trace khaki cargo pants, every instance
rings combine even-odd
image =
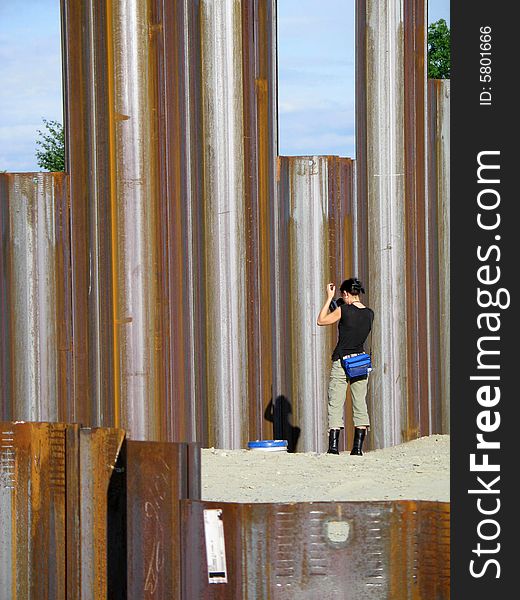
[[[369,426],[370,424],[366,402],[366,397],[368,385],[368,377],[362,380],[348,381],[346,373],[339,359],[332,362],[328,393],[328,425],[329,429],[339,429],[344,427],[344,406],[346,398],[347,386],[349,383],[351,392],[353,411],[353,422],[355,427],[360,426]]]

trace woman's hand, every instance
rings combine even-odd
[[[331,282],[332,283],[327,284],[326,292],[327,294],[327,299],[321,309],[317,319],[317,325],[321,326],[330,325],[335,323],[340,320],[341,316],[341,310],[338,306],[334,311],[329,313],[330,302],[333,298],[335,294],[335,284]]]

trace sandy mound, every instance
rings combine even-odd
[[[202,500],[229,502],[287,502],[409,499],[420,500],[449,501],[449,435],[432,435],[389,448],[367,452],[361,457],[342,452],[339,456],[313,453],[286,453],[243,450],[220,450],[212,448],[202,450]]]

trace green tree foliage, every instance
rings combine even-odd
[[[449,79],[451,68],[451,58],[450,54],[451,46],[450,30],[445,20],[441,19],[436,22],[429,25],[428,30],[428,38],[427,42],[428,48],[428,78],[437,79]]]
[[[38,130],[39,138],[36,143],[39,148],[36,151],[36,156],[39,167],[51,172],[57,172],[64,171],[65,167],[65,152],[64,129],[62,124],[54,120],[47,120],[43,118],[45,129],[44,131]]]

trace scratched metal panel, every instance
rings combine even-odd
[[[337,298],[340,294],[339,287],[342,281],[351,277],[356,277],[365,283],[361,276],[363,248],[362,243],[363,229],[360,224],[363,213],[358,204],[356,189],[356,162],[348,158],[328,157],[329,229],[329,257],[331,268],[331,281],[335,281],[337,288]],[[354,430],[352,418],[352,407],[350,391],[348,389],[344,412],[345,426],[340,438],[340,449],[350,449],[352,445]],[[371,448],[371,440],[369,435],[365,442],[367,450]],[[334,328],[334,347],[337,340],[337,328]],[[369,337],[365,346],[368,352],[371,342]],[[327,369],[331,368],[330,363],[327,359]]]
[[[180,509],[179,500],[190,497],[189,474],[189,444],[171,443],[126,441],[127,550],[128,590],[129,597],[157,599],[181,598]],[[191,448],[192,452],[200,452],[200,448]]]
[[[67,425],[60,423],[15,423],[1,422],[0,427],[0,528],[2,532],[0,539],[0,600],[58,600],[67,598],[65,584],[66,553],[65,437]]]
[[[200,69],[200,19],[197,3],[184,0],[169,2],[158,0],[152,4],[152,20],[154,24],[154,69],[157,73],[157,126],[159,162],[158,175],[162,198],[159,233],[157,238],[163,262],[161,269],[161,289],[166,306],[162,314],[162,340],[168,360],[164,382],[166,399],[177,399],[175,403],[167,402],[165,410],[168,422],[167,439],[180,441],[205,439],[207,427],[205,422],[206,372],[199,367],[205,341],[204,304],[201,299],[204,280],[202,200],[203,196],[202,115]]]
[[[337,338],[336,329],[317,327],[316,317],[324,301],[326,284],[333,280],[338,287],[344,279],[353,275],[354,235],[352,169],[352,161],[345,157],[279,157],[279,209],[277,223],[278,279],[276,285],[281,290],[276,305],[278,343],[276,357],[278,375],[272,416],[276,438],[288,439],[290,450],[311,451],[324,451],[327,443],[327,390],[330,371],[330,357]],[[351,415],[347,414],[347,423],[351,422]]]
[[[80,425],[68,423],[66,431],[65,448],[65,475],[66,497],[66,600],[81,600],[81,539],[80,500],[81,496],[80,487],[80,455],[79,451],[80,431]]]
[[[432,390],[432,429],[437,432],[449,433],[450,427],[450,253],[450,152],[450,80],[428,80],[428,199],[429,205],[428,218],[430,242],[429,278],[430,292],[430,303],[434,310],[430,310],[430,332],[431,346],[436,353],[435,360],[431,360],[431,365],[437,365],[437,373],[432,376],[435,386]]]
[[[0,306],[2,317],[0,332],[0,418],[7,420],[51,421],[65,420],[68,414],[71,398],[72,358],[70,289],[69,199],[67,177],[62,173],[25,173],[21,174],[0,174],[0,224],[1,228],[0,283]]]
[[[449,503],[403,501],[399,502],[352,502],[284,504],[238,504],[182,501],[183,539],[190,542],[183,547],[184,577],[183,592],[187,598],[213,599],[240,598],[247,600],[276,600],[328,598],[346,600],[353,599],[424,600],[449,598]],[[223,525],[228,583],[208,583],[203,513],[204,509],[220,509]]]

